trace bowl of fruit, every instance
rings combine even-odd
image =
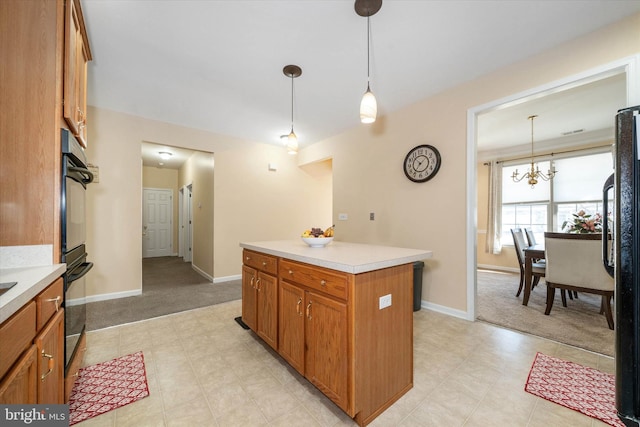
[[[325,247],[327,245],[333,240],[334,232],[333,226],[323,231],[321,228],[314,227],[310,229],[304,231],[301,237],[304,242],[308,245],[313,248]]]

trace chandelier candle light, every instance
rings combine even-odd
[[[374,15],[381,8],[382,0],[356,0],[354,7],[357,14],[367,18],[367,89],[362,99],[360,107],[360,114],[361,122],[367,124],[375,122],[377,114],[377,102],[375,97],[370,88],[370,16]]]
[[[512,176],[511,176],[514,182],[519,182],[526,178],[529,185],[533,188],[537,184],[539,179],[546,181],[553,179],[557,171],[554,169],[549,169],[547,174],[541,173],[537,165],[534,165],[534,148],[533,125],[533,119],[539,116],[533,115],[528,117],[531,122],[531,164],[530,171],[528,171],[520,177],[517,169],[513,172]]]
[[[294,110],[294,78],[298,77],[303,73],[300,67],[296,65],[288,65],[283,68],[283,72],[286,76],[291,78],[291,131],[287,137],[287,149],[288,153],[293,155],[298,153],[298,146],[297,137],[294,131],[293,126],[294,120],[293,116]]]

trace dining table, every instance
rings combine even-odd
[[[534,244],[536,245],[529,246],[524,249],[525,278],[524,286],[523,305],[527,306],[530,295],[531,294],[533,277],[532,272],[532,265],[534,260],[545,259],[545,251],[544,244]]]

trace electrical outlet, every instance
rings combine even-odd
[[[372,212],[370,214],[370,220],[373,220],[371,221],[375,220],[375,214],[376,213]]]
[[[340,220],[348,220],[348,214],[346,213],[339,213],[338,218]]]
[[[381,310],[385,308],[390,307],[392,304],[392,294],[388,294],[383,296],[379,297],[379,309]]]

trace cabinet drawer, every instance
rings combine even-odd
[[[276,257],[255,252],[247,250],[243,250],[243,263],[246,265],[265,272],[269,273],[273,275],[277,275],[278,270],[277,266],[278,262]]]
[[[322,268],[299,263],[287,260],[280,260],[280,278],[297,283],[342,299],[347,299],[347,295],[348,275],[339,273]]]
[[[61,309],[64,294],[63,285],[63,278],[58,278],[35,298],[36,306],[36,313],[37,331],[41,330],[48,321],[55,313]]]
[[[0,379],[7,372],[22,353],[32,342],[36,333],[36,304],[32,300],[23,307],[10,318],[0,325],[0,343],[11,343],[11,345],[0,345]]]

